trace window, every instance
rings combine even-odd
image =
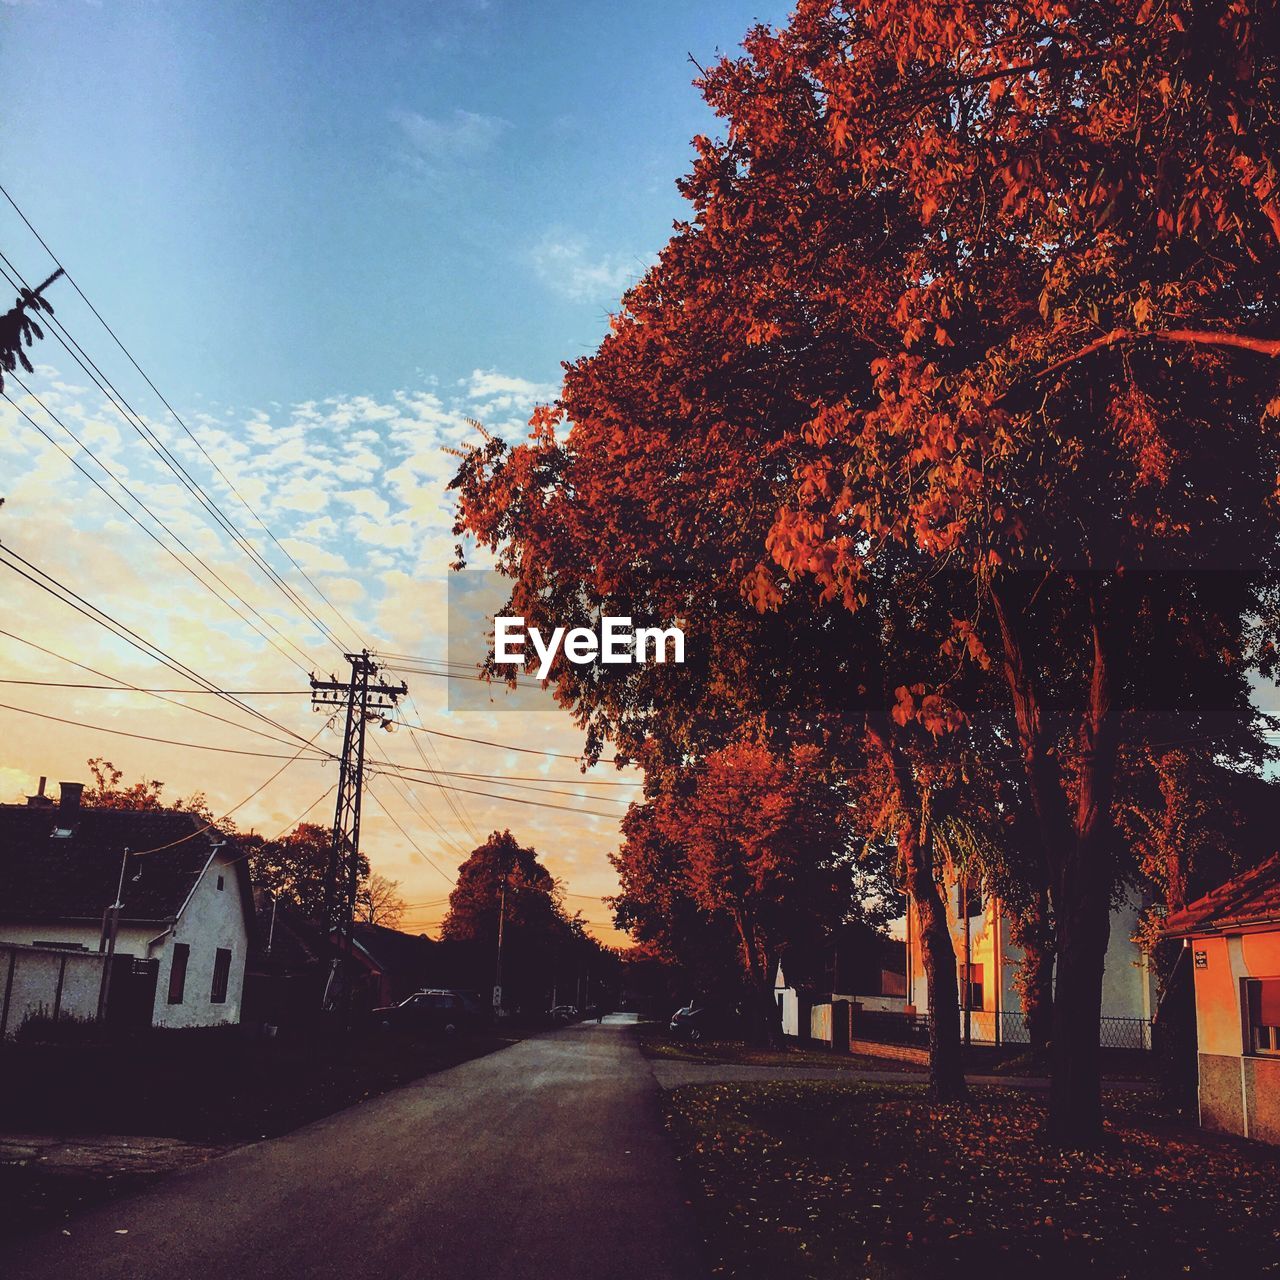
[[[1280,978],[1245,980],[1247,1020],[1248,1026],[1247,1051],[1254,1054],[1280,1055]]]
[[[966,967],[962,962],[959,967],[960,997],[961,1009],[980,1010],[984,1009],[983,964],[972,964],[967,967],[968,971],[966,983]]]
[[[186,976],[190,947],[186,944],[175,943],[172,948],[172,953],[167,1000],[169,1004],[183,1004]]]
[[[220,875],[217,878],[216,884],[217,890],[222,891],[224,890],[224,876]]]
[[[227,996],[229,976],[232,954],[230,949],[220,948],[216,949],[210,998],[212,1003],[225,1003]]]
[[[957,917],[966,914],[970,917],[983,915],[985,906],[981,882],[976,877],[967,879],[962,877],[957,886]]]

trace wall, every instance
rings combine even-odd
[[[0,944],[0,1020],[5,1038],[14,1037],[27,1017],[43,1015],[72,1019],[92,1020],[96,1018],[105,957],[98,953]]]
[[[971,1012],[971,1040],[990,1043],[995,1036],[996,1013],[1020,1014],[1023,1008],[1014,982],[1022,951],[1008,941],[1007,922],[995,920],[995,905],[988,899],[982,915],[970,917],[970,955],[973,964],[983,966],[983,1008]],[[1149,1020],[1154,1006],[1154,980],[1145,956],[1131,940],[1141,904],[1129,899],[1113,910],[1104,975],[1102,1016]],[[920,1013],[928,1010],[928,993],[917,924],[911,921],[911,1002]],[[964,960],[964,925],[959,913],[958,887],[954,882],[948,888],[945,901],[958,965]],[[1006,1018],[1001,1021],[1002,1038],[1008,1042],[1027,1040],[1019,1019]],[[1132,1028],[1144,1047],[1150,1048],[1150,1028]],[[1118,1032],[1112,1027],[1107,1034],[1114,1037]]]
[[[0,924],[0,944],[9,942],[32,946],[38,942],[77,943],[89,952],[97,952],[101,941],[101,922],[73,922],[53,924],[47,923],[20,922]],[[116,954],[132,955],[141,958],[148,958],[148,943],[156,936],[157,930],[154,926],[144,927],[121,925],[117,933]]]
[[[197,884],[171,933],[150,953],[160,960],[155,1000],[154,1025],[168,1027],[197,1027],[239,1022],[248,946],[248,932],[235,867],[225,851],[219,851]],[[186,943],[190,949],[182,1004],[168,1004],[168,990],[174,943]],[[226,1002],[214,1004],[210,999],[217,948],[230,948],[232,955]],[[224,889],[216,889],[219,874],[224,878]]]
[[[785,977],[781,966],[779,964],[775,980],[774,999],[780,1004],[782,1033],[786,1036],[795,1037],[799,1035],[799,1004],[796,990],[785,985]]]
[[[924,1048],[854,1039],[850,1043],[850,1054],[876,1057],[927,1065],[929,1060],[928,1050]]]
[[[833,1035],[832,1020],[832,1005],[828,1003],[814,1004],[810,1010],[810,1037],[814,1040],[831,1044]]]
[[[1197,1019],[1200,1121],[1203,1127],[1280,1144],[1280,1059],[1245,1054],[1243,1014],[1240,1005],[1241,978],[1280,976],[1280,930],[1248,934],[1190,939],[1190,951],[1203,953],[1204,967],[1193,968]]]

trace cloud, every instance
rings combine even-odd
[[[225,487],[193,442],[161,425],[161,436],[259,552],[347,644],[348,632],[311,589],[312,582],[375,648],[439,659],[449,656],[445,584],[453,554],[453,496],[446,487],[458,463],[446,450],[474,437],[474,417],[517,436],[534,403],[555,399],[556,385],[490,367],[476,367],[464,378],[380,396],[338,396],[235,414],[206,410],[186,415],[201,443],[269,525],[278,547]],[[43,441],[9,403],[0,400],[0,466],[7,501],[0,514],[4,542],[224,688],[291,691],[252,699],[262,713],[336,753],[342,733],[308,711],[306,671],[343,673],[344,663],[300,609],[200,507],[102,396],[41,366],[31,384],[58,417],[93,442],[94,451],[218,576],[209,581],[238,608],[220,602]],[[161,777],[170,796],[204,790],[219,814],[236,805],[235,819],[273,835],[303,814],[323,822],[333,766],[298,760],[261,794],[262,783],[285,761],[228,753],[247,749],[287,755],[294,746],[255,736],[267,726],[226,704],[193,696],[164,702],[137,693],[31,687],[2,700],[73,722],[62,724],[0,709],[0,800],[19,800],[41,774],[83,780],[90,755],[111,758],[127,777]],[[537,767],[571,788],[577,776],[570,763],[495,752],[465,739],[517,742],[570,755],[581,747],[580,735],[563,712],[453,711],[447,702],[451,681],[426,669],[406,671],[414,703],[405,713],[458,736],[418,742],[448,769],[526,773]],[[512,825],[580,892],[609,892],[616,886],[604,854],[617,843],[617,827],[605,820],[505,802],[500,796],[530,797],[496,782],[456,801],[478,832]],[[170,672],[29,583],[3,574],[11,633],[146,688],[180,683]],[[443,885],[380,808],[385,802],[436,863],[455,867],[475,841],[471,826],[442,811],[440,830],[422,825],[386,779],[371,788],[366,844],[374,865],[402,879],[410,901],[438,896]],[[0,638],[0,665],[19,677],[79,682],[92,677],[7,635]],[[410,734],[378,735],[378,746],[400,765],[422,766]],[[218,747],[222,754],[113,736],[114,729]],[[403,784],[435,815],[438,795],[406,778]],[[599,797],[583,789],[582,808],[599,808]],[[573,858],[565,857],[567,824],[571,824]],[[33,416],[39,406],[16,396]],[[107,482],[126,507],[131,499]]]
[[[402,136],[419,158],[436,165],[473,159],[491,150],[506,130],[510,128],[510,123],[500,117],[456,109],[451,116],[436,118],[397,108],[391,114],[392,121],[399,127]]]
[[[643,274],[647,264],[633,257],[613,254],[590,256],[585,240],[581,236],[552,230],[530,252],[530,260],[538,277],[554,291],[574,302],[617,302],[625,290]]]
[[[482,418],[496,413],[515,412],[530,414],[537,403],[553,402],[559,393],[559,388],[553,384],[535,382],[522,378],[502,374],[494,370],[475,369],[462,383],[469,399],[474,403],[476,416]]]

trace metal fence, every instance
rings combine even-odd
[[[855,1038],[890,1044],[927,1045],[929,1020],[926,1014],[854,1010],[852,1017],[851,1035]],[[1030,1043],[1026,1017],[1022,1012],[971,1010],[967,1014],[968,1039],[971,1043],[993,1045],[1025,1045]],[[1128,1017],[1102,1017],[1099,1026],[1099,1046],[1104,1049],[1139,1051],[1152,1049],[1151,1023],[1147,1019]],[[961,1011],[961,1034],[965,1036],[966,1014]]]
[[[851,1019],[851,1037],[880,1043],[927,1046],[929,1037],[929,1019],[927,1014],[912,1014],[854,1009]]]

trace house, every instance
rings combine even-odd
[[[1198,1047],[1198,1092],[1200,1121],[1203,1127],[1280,1144],[1280,854],[1275,855],[1188,905],[1165,922],[1165,933],[1181,940],[1193,971]]]
[[[246,862],[218,830],[193,813],[83,807],[82,784],[62,783],[58,804],[38,794],[25,805],[0,805],[0,955],[4,1026],[11,1035],[24,1015],[41,1010],[53,1016],[100,1017],[125,1000],[141,1004],[140,1019],[158,1027],[196,1027],[238,1022],[253,910]],[[107,966],[109,908],[120,902],[114,949],[117,963]],[[19,1009],[13,999],[14,981],[19,981],[23,1003]],[[134,979],[117,989],[114,974]],[[41,989],[39,974],[56,973]]]
[[[951,872],[946,878],[944,895],[957,961],[957,975],[965,1035],[971,1042],[994,1044],[1028,1043],[1028,1036],[1015,980],[1022,951],[1010,941],[999,899]],[[1132,941],[1143,908],[1131,893],[1112,909],[1109,941],[1105,961],[1100,1042],[1106,1048],[1151,1049],[1151,1020],[1156,1001],[1155,980],[1145,952]],[[928,1009],[927,983],[914,904],[909,901],[905,921],[908,1006],[923,1013]]]
[[[356,984],[356,1007],[383,1007],[398,1003],[418,990],[442,984],[436,954],[440,945],[424,934],[415,935],[372,923],[355,922],[352,932],[352,953],[358,966],[359,977]]]
[[[793,949],[776,968],[774,994],[779,1007],[783,1035],[828,1041],[832,1040],[830,1004],[846,1001],[856,1004],[861,1011],[902,1013],[906,1007],[905,944],[864,924],[852,923],[836,930],[820,954],[807,957]]]
[[[242,1022],[278,1029],[299,1026],[319,1019],[336,951],[324,926],[304,916],[289,900],[255,888],[254,895],[256,918],[245,971]]]

